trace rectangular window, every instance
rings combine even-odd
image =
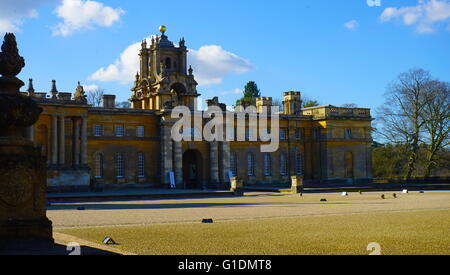
[[[345,128],[345,139],[352,139],[352,134],[351,129],[347,128],[346,130]]]
[[[124,178],[124,168],[125,164],[124,157],[122,153],[116,153],[115,156],[115,170],[116,178]]]
[[[137,163],[138,173],[138,177],[140,178],[144,178],[145,176],[145,158],[143,153],[138,153]]]
[[[97,137],[103,136],[103,126],[101,125],[95,125],[94,128],[94,136]]]
[[[280,128],[280,140],[287,140],[287,129],[285,128]]]
[[[143,126],[138,126],[137,129],[137,137],[145,137],[145,127]]]
[[[124,135],[124,126],[122,125],[116,125],[115,128],[115,136],[118,137],[123,137]]]
[[[303,130],[301,128],[297,128],[295,133],[295,137],[297,141],[298,141],[302,140],[303,134]]]
[[[267,176],[271,176],[271,158],[270,154],[266,153],[264,155],[264,175]]]
[[[280,173],[283,177],[284,176],[288,175],[287,168],[287,158],[285,153],[281,153],[280,158]]]
[[[252,153],[248,153],[247,158],[248,164],[247,162],[248,167],[247,168],[248,172],[248,176],[253,176],[255,175],[254,170],[254,155]]]

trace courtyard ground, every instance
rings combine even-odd
[[[366,255],[371,252],[366,249],[369,243],[375,242],[380,245],[382,254],[450,254],[450,192],[436,192],[415,193],[403,194],[397,193],[397,198],[393,198],[393,192],[377,193],[351,193],[346,197],[336,193],[324,194],[285,195],[272,193],[249,193],[242,197],[190,199],[72,203],[53,203],[47,212],[54,225],[55,238],[57,242],[64,245],[71,241],[75,241],[83,245],[125,254],[171,255],[176,254],[242,255],[253,254],[271,255],[276,254],[355,254]],[[105,246],[100,243],[106,235],[113,238],[119,245]],[[210,218],[214,220],[214,224],[201,224],[203,218]],[[319,202],[324,197],[327,202]],[[86,210],[76,210],[82,206]],[[380,198],[385,193],[385,199]]]

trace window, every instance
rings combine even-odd
[[[166,69],[171,69],[171,60],[168,56],[165,60],[165,63]]]
[[[115,128],[115,136],[118,137],[123,137],[124,135],[124,126],[122,125],[116,125]]]
[[[116,178],[124,178],[124,168],[125,164],[124,157],[122,153],[116,153],[115,156],[115,170]]]
[[[254,155],[252,153],[248,153],[247,156],[247,166],[248,176],[253,176],[255,175],[254,170]]]
[[[320,128],[314,128],[313,133],[315,141],[316,140],[320,140]]]
[[[231,153],[230,158],[230,169],[233,175],[233,176],[237,176],[237,157],[235,153]]]
[[[303,155],[301,153],[297,153],[296,156],[296,174],[299,175],[303,175]]]
[[[265,153],[264,156],[264,175],[267,176],[271,176],[271,157],[269,153]]]
[[[101,153],[97,153],[95,157],[95,178],[103,178],[103,155]]]
[[[301,140],[303,136],[303,130],[301,128],[297,128],[295,132],[295,137],[297,141]]]
[[[346,130],[345,128],[345,139],[352,139],[352,134],[351,129],[347,128]]]
[[[103,136],[103,126],[101,125],[95,125],[94,128],[94,136],[97,137]]]
[[[287,140],[287,129],[283,128],[280,128],[280,140]]]
[[[137,167],[138,177],[140,178],[144,178],[145,176],[145,158],[144,153],[140,152],[137,156]]]
[[[280,155],[280,173],[282,176],[286,176],[288,174],[287,167],[287,160],[286,153],[282,152]]]
[[[145,135],[145,127],[143,126],[138,126],[137,129],[137,137],[144,137]]]

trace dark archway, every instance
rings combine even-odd
[[[174,83],[170,88],[170,90],[174,90],[177,94],[184,94],[186,91],[186,89],[184,85],[178,82],[176,83]]]
[[[183,155],[183,180],[187,189],[201,189],[202,185],[202,160],[201,153],[196,150],[187,150]]]

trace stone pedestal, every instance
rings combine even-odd
[[[20,95],[19,89],[25,84],[16,77],[25,65],[24,59],[19,54],[14,34],[7,33],[0,52],[0,103],[0,244],[6,242],[12,244],[26,240],[42,240],[49,243],[53,243],[52,232],[52,223],[46,216],[46,160],[42,157],[39,149],[35,148],[32,141],[24,135],[24,130],[33,125],[38,119],[42,111],[37,105],[32,98]]]
[[[0,242],[5,240],[42,239],[52,241],[52,222],[46,218],[46,171],[45,159],[41,156],[41,152],[28,140],[22,139],[12,141],[0,136],[0,173],[1,177],[0,184]]]
[[[231,180],[231,187],[230,191],[234,192],[234,195],[239,196],[243,196],[244,194],[244,188],[243,181],[238,179],[237,177],[233,177]]]
[[[294,194],[299,194],[303,193],[303,176],[292,176],[291,179],[291,192]]]

